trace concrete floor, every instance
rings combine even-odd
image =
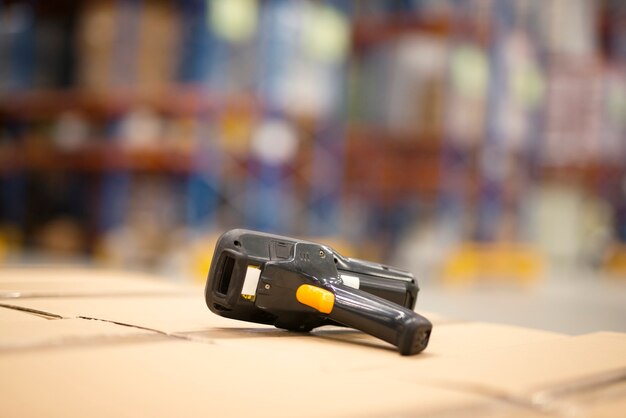
[[[420,280],[420,289],[416,310],[432,311],[454,319],[493,322],[517,325],[575,335],[597,331],[613,331],[626,332],[626,278],[605,277],[593,272],[570,271],[570,272],[552,272],[547,278],[529,286],[522,286],[511,283],[475,282],[465,287],[454,287],[444,286],[436,280]]]

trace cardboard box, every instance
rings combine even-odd
[[[367,416],[434,416],[438,417],[481,416],[495,417],[508,416],[620,416],[626,409],[626,334],[602,333],[574,336],[510,326],[453,320],[430,314],[435,326],[428,349],[418,356],[402,357],[389,345],[357,331],[338,327],[321,328],[309,334],[292,333],[266,326],[230,320],[212,314],[204,304],[202,288],[171,284],[128,273],[85,270],[0,269],[0,391],[3,395],[0,416],[77,416]]]

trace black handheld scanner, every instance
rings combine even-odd
[[[418,291],[416,281],[411,273],[374,263],[343,257],[328,246],[292,238],[240,229],[234,229],[223,234],[217,242],[205,290],[206,303],[212,312],[228,318],[273,325],[279,328],[296,331],[307,331],[323,325],[342,325],[354,328],[374,336],[396,346],[402,355],[418,354],[427,346],[432,327],[431,322],[413,311]]]

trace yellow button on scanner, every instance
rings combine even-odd
[[[327,314],[331,312],[333,308],[335,298],[333,293],[327,290],[315,286],[304,284],[297,288],[296,297],[299,302],[315,309],[322,313],[326,313]]]

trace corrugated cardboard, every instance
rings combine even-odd
[[[45,321],[45,319],[38,315],[24,315],[23,312],[12,309],[5,308],[0,305],[0,328],[4,328],[2,324],[9,326],[13,324],[18,324],[22,322],[37,321]]]
[[[600,333],[572,337],[550,332],[493,324],[456,321],[432,315],[435,325],[429,348],[418,356],[402,357],[389,345],[357,331],[338,327],[321,328],[309,334],[292,333],[266,326],[230,320],[212,314],[204,304],[202,289],[163,283],[126,273],[40,270],[0,270],[0,282],[16,294],[0,298],[0,406],[0,416],[320,416],[492,416],[618,416],[626,404],[626,334]]]
[[[104,270],[94,270],[85,275],[85,269],[79,269],[68,267],[56,267],[51,271],[51,267],[31,267],[27,269],[13,268],[3,268],[0,272],[0,299],[47,297],[56,297],[63,296],[67,297],[88,296],[119,296],[130,295],[143,296],[190,294],[194,294],[196,289],[191,286],[169,283],[146,274]]]
[[[10,351],[30,349],[44,349],[56,347],[62,348],[74,346],[104,344],[110,342],[119,342],[157,340],[161,340],[167,337],[152,332],[134,327],[127,327],[103,321],[91,321],[79,319],[65,319],[63,320],[46,320],[33,323],[29,322],[22,324],[18,321],[12,326],[7,326],[1,331],[0,352],[4,353]]]

